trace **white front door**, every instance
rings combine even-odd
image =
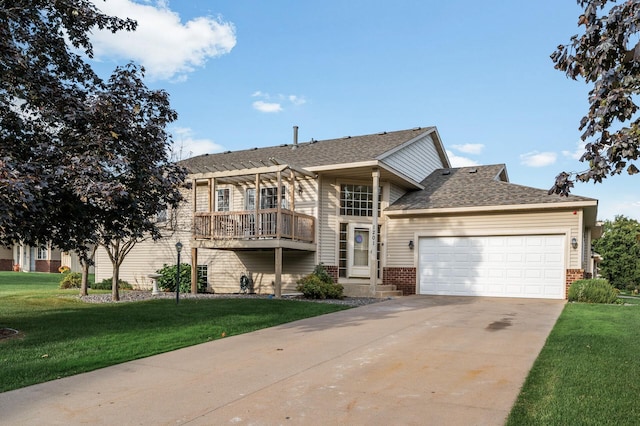
[[[371,239],[372,226],[369,224],[349,224],[348,246],[349,248],[349,277],[366,278],[370,276],[370,249],[372,248]]]

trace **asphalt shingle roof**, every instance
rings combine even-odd
[[[180,164],[193,172],[198,172],[207,167],[224,166],[228,168],[242,168],[242,164],[266,162],[273,158],[283,161],[291,165],[305,168],[325,165],[350,163],[374,160],[381,155],[414,138],[433,129],[432,127],[404,130],[344,138],[298,143],[295,147],[293,143],[276,146],[258,148],[222,153],[202,155],[181,161]]]
[[[595,199],[573,195],[562,197],[558,195],[549,195],[547,190],[523,186],[503,181],[499,177],[506,167],[503,163],[498,165],[478,166],[436,170],[421,182],[425,189],[407,193],[392,205],[388,207],[387,211],[399,210],[477,207],[482,206],[500,206],[557,203],[570,203],[578,201],[595,201]]]

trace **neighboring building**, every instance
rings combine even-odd
[[[64,252],[48,244],[42,247],[35,247],[23,244],[15,244],[11,247],[0,247],[0,271],[40,272],[59,273],[60,266],[68,266],[72,272],[82,272],[82,268],[76,254],[72,252]],[[90,273],[94,272],[93,267],[90,267]]]
[[[6,247],[0,248],[0,270],[6,271],[37,272],[52,272],[59,273],[58,269],[61,265],[61,252],[48,244],[41,247],[36,247],[23,244],[15,244],[11,247]]]
[[[592,272],[590,241],[596,228],[597,200],[573,195],[566,197],[548,195],[547,191],[510,184],[504,164],[452,169],[435,126],[298,144],[296,127],[292,144],[197,156],[181,163],[189,169],[192,189],[185,207],[166,214],[166,239],[139,242],[124,261],[119,276],[140,288],[152,285],[148,275],[165,265],[176,263],[175,242],[183,242],[182,259],[197,266],[199,273],[207,277],[209,289],[216,292],[239,292],[242,273],[252,278],[254,292],[280,294],[295,291],[296,281],[321,262],[350,295],[437,294],[522,297],[565,298],[568,284]],[[96,254],[96,281],[111,277],[111,265],[103,249]]]

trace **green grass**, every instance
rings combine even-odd
[[[182,299],[178,305],[171,299],[112,304],[87,304],[76,298],[79,290],[59,290],[57,286],[62,276],[55,274],[0,272],[0,328],[12,328],[20,331],[20,336],[0,340],[0,392],[6,391],[180,348],[293,321],[345,309],[345,306],[273,299]]]
[[[631,306],[572,303],[567,304],[528,376],[507,421],[507,425],[635,425],[640,423],[640,379],[638,373],[640,366],[640,306]]]

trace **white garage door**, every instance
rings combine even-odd
[[[539,298],[564,299],[564,254],[565,240],[564,235],[518,235],[513,236],[445,237],[424,237],[419,239],[419,290],[420,294]]]

